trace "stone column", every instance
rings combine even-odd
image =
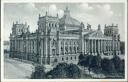
[[[102,52],[104,52],[104,40],[102,40]]]
[[[93,53],[93,38],[91,41],[92,49],[91,48],[92,51],[92,55]]]
[[[109,41],[107,39],[107,52],[109,52]]]
[[[105,53],[107,51],[106,48],[107,44],[106,46],[106,39],[105,42]]]
[[[109,51],[111,51],[111,41],[109,39]]]
[[[65,40],[63,40],[64,45],[63,48],[63,52],[65,56]]]
[[[95,44],[95,55],[96,53],[96,40],[94,40]]]
[[[108,43],[106,40],[106,52],[108,52],[108,47],[107,49]]]
[[[92,40],[90,40],[90,53],[92,53]]]
[[[112,39],[110,45],[111,43],[111,52],[112,50]]]
[[[88,40],[88,53],[90,53],[90,40]]]
[[[102,44],[102,39],[101,41],[101,54],[103,49]]]
[[[103,50],[102,43],[102,39],[101,41],[101,54]]]
[[[84,40],[84,55],[86,52],[86,40]]]
[[[118,49],[120,52],[120,41],[118,41]],[[125,46],[124,45],[124,47],[125,47]]]
[[[88,40],[86,38],[86,54],[88,51]]]
[[[103,52],[105,52],[105,41],[103,39]]]
[[[100,52],[100,40],[98,40],[98,52]]]
[[[110,39],[108,42],[109,46],[108,47],[109,51],[108,49],[109,56],[110,54]]]

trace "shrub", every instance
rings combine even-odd
[[[89,66],[89,68],[93,69],[94,72],[99,73],[97,72],[101,71],[101,57],[99,56],[93,56],[91,60],[91,62]]]
[[[81,74],[80,71],[80,70],[77,65],[73,64],[61,63],[59,64],[52,70],[47,73],[47,76],[51,76],[51,78],[79,78]]]
[[[35,69],[36,70],[32,73],[31,78],[34,79],[41,79],[45,78],[45,73],[44,69],[45,71],[44,66],[36,66]]]
[[[101,65],[102,70],[106,72],[107,73],[114,73],[115,72],[115,68],[114,64],[110,59],[104,58],[103,60],[102,58]]]
[[[83,67],[88,67],[90,64],[93,57],[92,55],[89,55],[85,57],[80,61],[79,61],[78,65],[85,66]]]
[[[66,63],[60,63],[54,68],[52,69],[54,70],[49,71],[47,74],[48,77],[50,74],[51,78],[66,78],[66,69],[68,68],[66,68],[68,64]]]
[[[100,67],[101,59],[101,58],[97,56],[93,56],[91,61],[90,66],[92,68],[99,68]]]
[[[124,60],[122,60],[117,56],[115,56],[112,60],[115,66],[116,71],[119,73],[124,73]]]
[[[81,61],[85,58],[83,54],[80,54],[79,57],[79,61]]]
[[[67,67],[68,70],[67,71],[68,75],[67,73],[69,79],[70,78],[75,78],[73,79],[80,78],[81,77],[81,73],[80,70],[77,65],[73,64],[71,64]]]

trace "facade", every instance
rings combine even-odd
[[[98,25],[98,29],[96,30],[91,29],[91,25],[87,24],[88,25],[84,25],[84,23],[77,20],[71,17],[70,12],[70,11],[67,7],[64,11],[64,15],[63,17],[59,19],[58,16],[58,14],[56,17],[48,16],[47,11],[46,14],[47,15],[43,16],[39,15],[38,22],[38,28],[34,33],[30,33],[29,29],[29,25],[26,24],[28,23],[23,24],[19,24],[17,21],[15,24],[13,22],[12,32],[10,35],[10,57],[14,57],[31,61],[47,65],[47,64],[52,65],[56,64],[60,62],[74,63],[77,64],[78,62],[78,57],[80,54],[89,55],[99,55],[97,54],[104,55],[116,55],[120,54],[120,36],[118,32],[118,26],[113,24],[109,26],[105,25],[104,32],[105,33],[102,33],[100,24]]]

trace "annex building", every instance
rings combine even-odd
[[[78,57],[80,54],[89,55],[115,55],[119,55],[120,53],[120,35],[118,32],[118,25],[113,25],[115,24],[109,25],[105,25],[104,28],[104,34],[101,30],[101,25],[99,24],[98,23],[97,30],[94,30],[92,29],[90,24],[86,24],[86,25],[82,22],[80,22],[72,17],[70,14],[70,11],[67,7],[64,11],[64,16],[61,18],[58,17],[58,14],[56,17],[50,16],[49,16],[46,11],[46,15],[44,16],[39,15],[38,22],[38,26],[37,30],[33,33],[30,33],[29,28],[31,29],[29,25],[26,24],[28,23],[23,24],[16,22],[17,23],[13,23],[12,29],[12,33],[10,35],[10,57],[23,59],[39,63],[39,64],[43,64],[47,65],[48,64],[52,65],[60,62],[75,63],[75,65],[78,61]]]

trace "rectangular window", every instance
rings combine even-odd
[[[75,55],[75,59],[76,61],[76,57]]]
[[[72,56],[71,59],[72,61]]]
[[[66,60],[68,60],[68,57],[66,57]]]
[[[62,56],[62,61],[64,61],[64,58]]]

